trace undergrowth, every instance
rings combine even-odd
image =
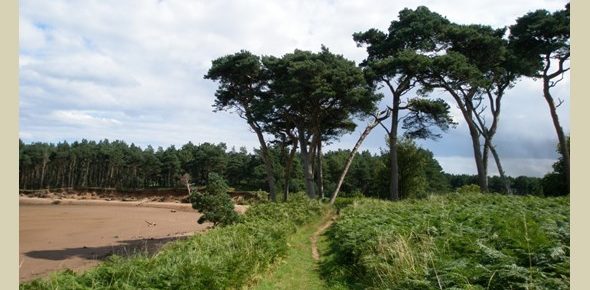
[[[322,274],[332,286],[340,285],[355,289],[569,289],[569,197],[553,198],[503,196],[491,194],[451,194],[447,196],[435,196],[425,200],[409,200],[395,203],[369,199],[347,201],[348,206],[342,209],[340,217],[327,233],[329,244],[329,254],[322,264]]]
[[[285,255],[288,249],[287,240],[301,225],[317,220],[323,211],[323,207],[318,202],[304,198],[294,198],[286,203],[264,203],[251,207],[244,216],[242,222],[221,228],[215,228],[204,234],[196,235],[188,239],[169,244],[155,256],[139,255],[129,258],[114,256],[95,268],[82,274],[77,274],[71,271],[63,271],[44,279],[39,279],[20,285],[20,289],[188,289],[237,289],[250,282],[255,275],[264,271],[279,258]]]

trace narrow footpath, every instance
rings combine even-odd
[[[319,261],[321,252],[318,249],[318,243],[322,233],[333,223],[334,213],[330,212],[317,222],[304,226],[296,233],[292,237],[289,241],[289,250],[287,256],[266,274],[264,275],[259,283],[251,288],[255,290],[286,289],[328,289],[324,281],[320,278],[319,271]]]

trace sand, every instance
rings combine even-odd
[[[173,203],[106,201],[102,200],[46,199],[21,197],[19,209],[19,234],[20,282],[45,276],[54,271],[69,268],[78,272],[96,265],[103,259],[114,253],[125,255],[138,251],[148,250],[152,253],[168,241],[192,235],[208,228],[210,224],[200,225],[196,222],[200,214],[193,210],[190,204]]]

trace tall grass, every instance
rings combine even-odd
[[[376,200],[358,200],[341,210],[341,217],[327,233],[330,245],[330,254],[322,265],[323,275],[333,284],[343,284],[350,288],[371,289],[569,289],[569,197],[553,198],[523,197],[475,194],[452,194],[448,196],[438,196],[423,200],[411,200],[395,203]]]
[[[285,255],[288,249],[287,240],[297,229],[297,227],[315,220],[321,215],[323,208],[317,201],[300,198],[286,203],[268,203],[256,205],[249,209],[241,223],[221,228],[215,228],[206,233],[167,245],[164,249],[154,256],[139,255],[131,258],[113,257],[96,268],[82,274],[76,274],[71,271],[64,271],[45,279],[40,279],[19,285],[21,289],[189,289],[218,289],[239,288],[251,281],[252,277],[266,269],[280,257]]]

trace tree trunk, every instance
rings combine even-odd
[[[399,172],[397,150],[397,144],[398,138],[397,138],[399,118],[398,120],[400,96],[394,93],[393,96],[393,104],[391,120],[391,128],[389,134],[390,163],[391,171],[390,194],[390,200],[400,200],[399,187]]]
[[[286,201],[288,200],[288,197],[290,185],[290,178],[292,166],[292,164],[298,145],[297,141],[295,140],[292,145],[287,162],[285,169],[285,186],[283,200]]]
[[[565,168],[566,180],[568,188],[570,183],[570,161],[569,148],[567,145],[567,141],[563,129],[560,124],[559,119],[554,101],[552,96],[549,90],[550,86],[549,85],[550,79],[546,75],[543,79],[543,88],[544,96],[546,100],[549,107],[552,119],[557,135],[559,143],[559,150],[561,154],[564,159],[565,164]]]
[[[323,175],[323,170],[322,153],[322,149],[321,138],[320,136],[317,146],[317,156],[318,184],[318,188],[320,199],[324,199]]]
[[[331,197],[330,201],[330,205],[333,205],[345,178],[355,156],[357,152],[364,140],[369,134],[374,127],[378,124],[377,120],[369,124],[365,129],[359,138],[347,160],[343,171],[338,181],[337,186],[334,192]]]
[[[268,148],[265,141],[261,130],[258,126],[251,122],[250,121],[250,126],[255,132],[258,138],[261,148],[261,155],[265,168],[267,177],[267,181],[269,186],[269,199],[274,202],[276,199],[276,195],[275,182],[273,166],[269,156]]]
[[[494,146],[491,143],[487,146],[489,146],[489,150],[491,151],[494,158],[501,178],[504,184],[505,189],[507,194],[512,194],[512,192],[509,179],[506,176],[502,166],[501,163],[499,156]]]
[[[489,162],[489,153],[491,146],[491,137],[489,138],[488,139],[485,135],[484,137],[484,143],[482,157],[483,168],[485,173],[486,179],[486,183],[489,183],[489,179],[487,178],[488,174]]]
[[[74,157],[71,163],[70,163],[68,175],[68,187],[73,188],[73,177],[74,169],[76,161],[76,158]]]
[[[474,127],[473,120],[467,122],[471,137],[475,161],[478,174],[478,180],[481,192],[487,192],[488,190],[487,177],[487,173],[485,168],[484,168],[482,152],[481,153],[482,147],[479,138],[479,134],[476,128]]]
[[[48,160],[48,153],[44,152],[43,155],[42,168],[41,173],[40,184],[40,188],[43,188],[44,185],[45,171]]]
[[[481,192],[488,192],[487,175],[486,169],[484,166],[482,151],[483,149],[480,142],[479,135],[480,135],[475,122],[473,119],[474,110],[472,102],[473,101],[473,97],[477,91],[474,89],[470,90],[463,98],[456,93],[453,89],[446,87],[445,88],[453,97],[462,113],[467,124],[472,142],[474,157],[478,174],[478,181]]]
[[[84,175],[82,179],[82,187],[86,187],[88,182],[88,178],[90,170],[90,162],[88,161],[86,161],[86,169]]]
[[[316,198],[316,194],[314,186],[313,171],[311,166],[311,162],[308,150],[307,139],[303,130],[300,126],[298,129],[299,139],[301,151],[301,156],[303,163],[303,165],[306,189],[307,193],[310,198]]]

